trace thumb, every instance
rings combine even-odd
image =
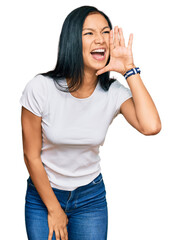
[[[96,74],[97,76],[102,74],[110,70],[108,66],[105,67],[97,71]]]

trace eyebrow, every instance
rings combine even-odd
[[[84,28],[83,31],[86,30],[96,31],[94,30],[96,29],[91,28]],[[105,26],[101,31],[102,31],[107,28],[111,29],[110,28],[109,26]]]

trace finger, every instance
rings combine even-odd
[[[132,50],[133,36],[132,32],[129,37],[128,46],[129,49]]]
[[[118,34],[118,27],[117,25],[114,29],[114,43],[115,47],[116,47],[120,45]]]
[[[120,40],[120,45],[124,47],[125,47],[125,42],[123,34],[122,28],[119,28]]]
[[[110,33],[110,52],[114,49],[114,45],[113,36],[113,30],[111,30]]]
[[[62,228],[60,231],[61,240],[66,240],[66,237]]]
[[[56,230],[55,233],[56,240],[60,240],[60,234],[58,230]]]
[[[67,227],[64,228],[65,240],[68,240],[68,234]]]
[[[96,74],[97,76],[102,74],[110,70],[108,66],[105,67],[97,71]]]
[[[53,229],[50,229],[49,231],[48,240],[52,240],[53,234]]]

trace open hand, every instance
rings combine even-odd
[[[67,216],[61,207],[60,206],[57,208],[53,210],[55,211],[49,212],[48,213],[48,219],[49,233],[48,240],[52,240],[53,234],[54,231],[55,233],[56,240],[68,240],[68,235],[67,228],[68,220]]]
[[[108,65],[101,69],[97,71],[96,75],[99,75],[104,73],[108,71],[115,71],[120,73],[123,75],[129,70],[132,68],[136,67],[135,66],[133,62],[132,46],[133,38],[133,34],[130,34],[127,48],[125,45],[125,42],[123,34],[122,29],[117,26],[114,29],[114,40],[113,37],[113,30],[111,30],[110,35],[110,60]]]

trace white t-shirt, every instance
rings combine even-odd
[[[41,159],[52,187],[64,190],[71,191],[80,186],[86,185],[99,175],[101,171],[99,151],[99,147],[103,145],[108,128],[112,121],[117,116],[122,103],[132,96],[130,89],[125,87],[117,80],[112,83],[108,91],[103,90],[98,82],[94,92],[88,98],[76,98],[69,92],[63,92],[57,89],[54,82],[51,78],[40,75],[37,75],[26,84],[20,100],[21,105],[36,115],[42,118],[42,144]],[[67,86],[67,82],[65,78],[61,82],[63,86]]]

